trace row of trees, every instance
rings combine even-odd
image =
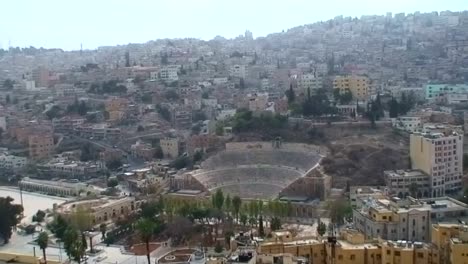
[[[245,132],[259,130],[267,130],[284,128],[287,124],[287,118],[278,114],[274,115],[264,114],[255,117],[251,111],[244,109],[240,109],[229,122],[235,132]]]
[[[108,81],[105,81],[100,84],[98,83],[92,83],[88,91],[89,93],[102,94],[124,94],[128,91],[125,85],[119,85],[117,80],[112,80]]]
[[[88,110],[88,106],[87,106],[85,101],[79,101],[76,97],[75,100],[73,104],[67,106],[67,113],[75,113],[80,115],[81,116],[85,116]]]
[[[302,115],[307,117],[312,116],[317,117],[325,115],[329,115],[336,114],[336,108],[331,105],[327,95],[325,89],[319,89],[312,96],[310,86],[307,90],[305,99],[301,102],[297,99],[294,91],[291,85],[289,90],[285,92],[288,99],[288,103],[291,110],[293,114],[297,114]]]
[[[404,115],[416,105],[416,99],[414,93],[411,92],[407,94],[403,92],[399,102],[396,98],[392,97],[392,98],[389,102],[388,106],[389,110],[389,114],[391,118],[395,118],[399,116],[400,115]]]

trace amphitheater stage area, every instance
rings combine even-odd
[[[205,190],[211,192],[221,189],[225,193],[229,193],[231,197],[237,195],[242,198],[253,199],[269,199],[276,198],[281,191],[298,180],[304,177],[318,165],[324,151],[317,146],[307,144],[278,142],[238,142],[226,144],[226,149],[210,157],[201,164],[201,169],[190,172],[189,176],[197,182],[198,186],[203,186]]]

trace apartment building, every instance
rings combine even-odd
[[[426,198],[431,197],[431,180],[429,175],[420,170],[392,170],[388,171],[384,171],[384,176],[387,188],[388,193],[394,195],[398,196],[400,198],[406,197],[411,195],[417,198]]]
[[[165,67],[164,67],[159,71],[158,75],[159,79],[163,81],[170,82],[178,81],[179,79],[178,74],[179,66],[173,65]]]
[[[0,153],[0,169],[13,170],[21,169],[27,166],[28,160],[26,157],[22,157],[13,155],[10,155],[6,153]]]
[[[76,117],[76,118],[68,116],[63,117],[58,119],[55,119],[52,121],[54,132],[59,133],[68,133],[73,132],[75,128],[83,124],[86,120],[87,119],[79,117],[81,118]]]
[[[175,138],[165,138],[160,140],[160,145],[162,150],[165,157],[173,158],[174,159],[178,157],[180,152],[179,151],[179,139]]]
[[[174,127],[178,129],[190,129],[192,125],[192,112],[188,109],[181,108],[177,107],[172,107],[171,110],[171,122],[173,126]]]
[[[34,82],[36,87],[48,87],[49,85],[49,77],[50,73],[48,69],[44,67],[38,67],[32,71],[32,76],[31,76]]]
[[[449,94],[467,94],[468,92],[468,85],[464,84],[427,84],[425,87],[425,99],[431,101],[441,101],[446,100],[446,96]]]
[[[119,139],[121,136],[121,132],[120,128],[116,128],[110,127],[106,124],[95,124],[89,125],[83,124],[75,127],[74,131],[76,135],[87,138],[91,138],[99,140],[102,139]]]
[[[306,263],[341,264],[361,264],[365,263],[374,264],[441,264],[466,263],[467,258],[466,253],[468,247],[467,226],[463,225],[434,225],[431,231],[434,235],[434,239],[429,243],[401,240],[394,241],[390,240],[372,240],[366,239],[364,235],[356,230],[350,229],[344,229],[335,237],[330,237],[326,240],[319,240],[308,238],[293,237],[290,232],[284,231],[272,232],[272,238],[259,243],[257,250],[257,255],[265,259],[272,256],[278,260],[283,256],[292,256],[302,260]]]
[[[234,65],[230,68],[229,73],[229,74],[231,77],[244,78],[246,77],[246,66],[244,65]]]
[[[44,164],[38,165],[38,170],[41,174],[46,175],[51,175],[65,177],[74,179],[78,178],[82,179],[86,179],[95,176],[102,170],[104,166],[102,162],[95,162],[91,161],[87,162],[75,161],[71,161],[65,158],[56,158]]]
[[[52,134],[44,133],[40,133],[42,134],[37,134],[29,136],[28,140],[29,146],[29,155],[31,159],[38,160],[44,159],[50,157],[54,151],[55,148],[54,143],[53,135]]]
[[[131,150],[131,155],[134,157],[141,158],[147,161],[153,160],[155,152],[155,148],[152,147],[151,144],[145,143],[140,140],[139,140],[134,144],[132,144],[130,148]]]
[[[422,199],[415,199],[411,197],[406,199],[401,199],[397,197],[381,199],[370,198],[362,198],[363,206],[353,210],[353,219],[354,227],[365,235],[366,239],[380,238],[390,240],[402,240],[427,242],[431,240],[430,226],[434,223],[449,221],[453,221],[468,214],[468,206],[461,202],[451,198],[445,197]]]
[[[369,78],[364,76],[351,75],[349,76],[337,76],[333,81],[333,89],[339,89],[341,94],[348,90],[352,93],[354,99],[363,100],[367,100],[370,94],[369,89],[369,85],[370,83]]]
[[[298,86],[301,90],[301,93],[307,94],[307,91],[310,87],[311,93],[312,93],[318,89],[324,88],[323,87],[323,79],[322,77],[318,77],[313,74],[304,74],[299,77],[297,82]]]
[[[463,134],[453,131],[451,132],[417,133],[410,135],[410,152],[411,164],[413,169],[419,169],[430,176],[431,197],[437,197],[444,196],[446,192],[452,192],[459,191],[462,187],[463,161]]]
[[[392,127],[396,128],[397,129],[409,132],[416,132],[421,130],[422,128],[422,122],[421,117],[413,116],[415,117],[409,116],[400,116],[402,117],[393,118],[392,121]]]

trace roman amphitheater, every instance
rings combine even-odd
[[[305,196],[309,197],[325,195],[323,186],[325,177],[317,177],[313,172],[317,167],[323,154],[321,149],[317,146],[295,143],[286,143],[278,141],[270,142],[243,142],[227,143],[224,150],[210,157],[201,164],[201,168],[184,175],[185,184],[178,189],[196,189],[212,193],[218,189],[233,196],[238,194],[241,198],[270,199],[281,195],[290,196]]]

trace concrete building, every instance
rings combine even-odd
[[[29,136],[28,140],[29,146],[29,155],[31,159],[38,160],[44,159],[50,157],[54,151],[55,146],[54,145],[54,140],[52,134],[44,133],[42,134],[37,134]]]
[[[85,118],[75,118],[67,116],[66,116],[59,119],[55,119],[52,121],[53,127],[55,133],[69,133],[74,131],[74,129],[83,124],[86,120]]]
[[[393,170],[389,171],[384,171],[384,175],[386,183],[388,194],[395,195],[401,198],[406,197],[411,195],[416,198],[430,197],[431,193],[431,181],[429,175],[419,170]]]
[[[87,138],[90,138],[98,140],[105,139],[119,139],[121,136],[121,132],[120,128],[109,127],[107,124],[95,124],[89,125],[83,124],[75,127],[74,132],[76,135]]]
[[[1,128],[3,132],[6,132],[7,131],[7,127],[6,118],[5,116],[0,116],[0,130]]]
[[[94,192],[94,190],[85,184],[81,183],[74,183],[62,181],[54,181],[40,180],[27,178],[23,178],[19,183],[19,185],[23,190],[42,193],[57,195],[62,196],[78,196],[81,192],[85,193],[89,191]]]
[[[96,176],[104,167],[103,163],[90,161],[88,162],[75,161],[71,161],[65,158],[56,158],[44,164],[38,165],[38,170],[40,174],[51,176],[56,176],[65,177],[73,179],[87,179]]]
[[[18,156],[10,155],[6,153],[0,153],[0,169],[13,170],[21,169],[27,166],[28,160],[26,157],[22,157]]]
[[[413,169],[419,169],[430,176],[431,197],[437,197],[444,196],[446,192],[452,192],[461,190],[462,186],[463,160],[463,135],[454,131],[443,133],[415,133],[410,136],[410,152],[411,164]]]
[[[383,199],[363,198],[363,206],[353,210],[353,221],[354,227],[365,235],[366,239],[381,238],[389,240],[430,241],[431,236],[430,229],[432,223],[448,221],[456,221],[461,217],[468,215],[468,205],[448,197],[421,199],[417,199],[410,197],[406,199],[401,199],[397,197]]]
[[[348,89],[352,94],[354,99],[363,100],[367,100],[369,95],[369,87],[370,83],[369,78],[363,76],[352,75],[348,76],[337,76],[333,81],[333,89],[339,89],[340,93],[344,93]]]
[[[421,117],[401,116],[402,117],[393,118],[392,121],[392,126],[397,129],[413,133],[414,132],[420,131],[422,128],[422,122]]]
[[[91,227],[110,220],[115,221],[126,218],[128,216],[135,213],[141,205],[141,201],[136,201],[134,197],[126,197],[122,198],[118,198],[114,199],[109,198],[105,198],[90,200],[85,200],[67,203],[60,206],[58,213],[65,217],[69,217],[69,216],[78,210],[82,210],[90,214],[90,221],[89,226]]]
[[[162,150],[165,157],[173,158],[174,159],[178,157],[180,152],[179,151],[179,139],[175,138],[165,138],[160,140],[160,145]]]
[[[50,73],[48,69],[44,67],[38,67],[32,71],[32,78],[35,82],[35,86],[38,87],[48,87],[49,85],[49,77]]]
[[[438,101],[445,100],[445,96],[448,94],[467,94],[468,92],[468,85],[464,84],[454,84],[456,85],[448,84],[427,84],[425,87],[425,95],[426,100],[433,101]]]
[[[229,73],[229,74],[231,77],[244,78],[246,77],[246,66],[244,65],[234,65],[230,68]]]
[[[385,188],[381,189],[377,187],[369,186],[350,186],[349,196],[349,200],[352,207],[355,208],[360,208],[364,205],[363,201],[367,200],[363,198],[369,198],[371,197],[375,199],[382,199],[387,197],[383,189]]]
[[[190,129],[192,125],[192,112],[187,108],[174,106],[172,107],[171,108],[171,122],[173,127],[179,129]]]
[[[170,65],[172,66],[163,67],[159,72],[158,76],[160,80],[167,82],[172,82],[177,81],[179,80],[178,75],[179,66],[174,65]]]
[[[131,153],[133,157],[141,158],[147,161],[153,160],[155,152],[155,148],[152,147],[151,144],[145,143],[140,140],[138,140],[135,144],[131,145]]]
[[[323,79],[322,77],[318,77],[313,74],[305,74],[300,76],[297,82],[298,83],[298,87],[301,89],[301,93],[307,94],[307,89],[310,88],[312,94],[313,93],[318,89],[324,88],[323,87]]]

